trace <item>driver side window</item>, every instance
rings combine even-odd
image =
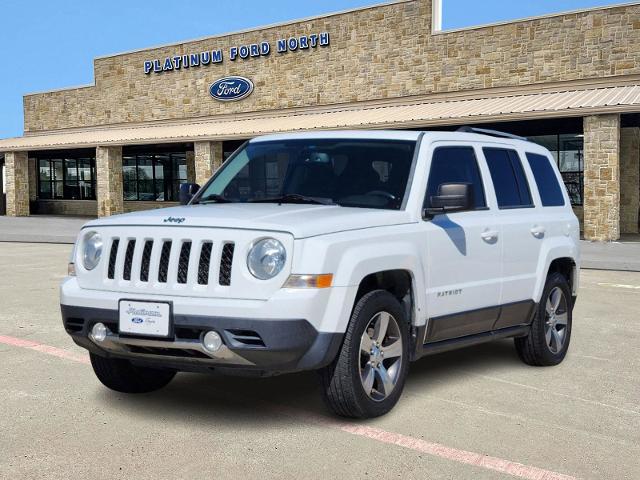
[[[430,200],[432,196],[437,196],[440,185],[447,183],[466,183],[471,184],[474,197],[476,209],[482,209],[486,208],[486,202],[483,184],[475,153],[472,147],[460,146],[462,147],[439,147],[434,150],[424,204],[425,209],[431,207]]]

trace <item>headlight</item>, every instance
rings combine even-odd
[[[286,260],[286,251],[283,245],[278,240],[271,238],[266,238],[255,243],[249,252],[247,259],[247,265],[252,275],[257,278],[263,280],[271,279],[280,273],[284,267]]]
[[[102,255],[103,243],[101,236],[95,232],[90,232],[85,236],[83,244],[83,264],[86,270],[93,270],[98,264]]]

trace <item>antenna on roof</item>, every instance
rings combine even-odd
[[[519,136],[512,134],[489,129],[485,129],[467,126],[463,126],[459,128],[458,127],[457,132],[472,133],[482,134],[497,137],[528,141],[526,137]]]

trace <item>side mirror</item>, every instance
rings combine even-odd
[[[189,183],[185,183],[180,185],[179,194],[179,201],[181,205],[187,205],[192,199],[201,187],[197,184]]]
[[[439,214],[442,214],[473,210],[475,206],[473,190],[473,185],[466,183],[446,183],[440,185],[438,189],[438,195],[430,197],[430,207],[423,209],[423,218],[427,219]]]

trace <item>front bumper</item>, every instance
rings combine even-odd
[[[341,344],[343,334],[319,332],[305,319],[255,319],[173,314],[174,335],[173,339],[151,339],[118,334],[118,310],[62,305],[61,310],[65,329],[77,344],[97,355],[127,359],[139,364],[189,371],[216,371],[229,374],[252,374],[263,376],[317,369],[327,365],[335,358]],[[224,346],[213,355],[202,347],[201,339],[205,332],[215,330],[223,337]],[[91,328],[98,322],[105,324],[109,330],[106,340],[97,344],[90,337]]]

